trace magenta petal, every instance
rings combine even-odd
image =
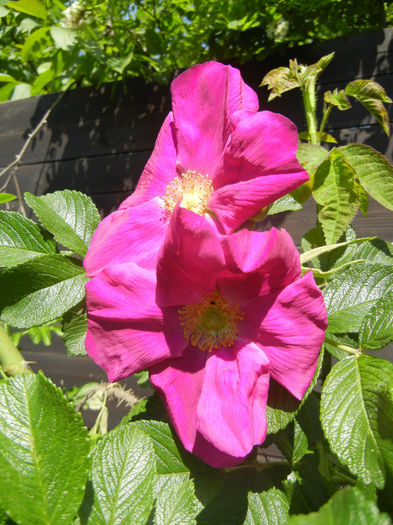
[[[232,130],[231,114],[238,110],[257,111],[258,107],[257,95],[244,83],[238,70],[216,62],[208,62],[192,67],[177,77],[173,82],[171,88],[173,110],[176,130],[178,153],[178,162],[182,171],[195,170],[203,174],[213,175],[217,161],[220,157],[223,151],[229,135]]]
[[[156,141],[154,149],[143,171],[135,190],[120,206],[120,208],[126,208],[130,206],[134,206],[157,196],[162,197],[165,195],[168,183],[172,181],[177,174],[176,169],[176,156],[177,154],[175,133],[172,113],[169,113],[162,126]]]
[[[215,289],[217,276],[224,266],[225,262],[223,253],[215,227],[211,222],[203,217],[177,205],[170,222],[165,239],[158,257],[157,266],[157,303],[161,306],[171,306],[188,304],[199,301],[204,293],[209,293]]]
[[[205,365],[208,354],[190,345],[184,351],[182,357],[166,361],[158,364],[150,368],[150,380],[161,396],[177,433],[186,449],[192,453],[196,437],[196,422],[197,406],[201,391],[205,372]]]
[[[253,343],[245,344],[239,341],[231,348],[212,352],[207,361],[203,386],[197,409],[197,428],[206,440],[220,451],[237,458],[244,457],[249,454],[255,444],[259,444],[265,439],[267,426],[266,417],[266,409],[269,381],[269,361],[259,347]]]
[[[167,226],[161,206],[161,200],[157,198],[140,205],[116,211],[104,219],[99,225],[93,236],[90,246],[83,263],[88,276],[94,276],[109,264],[116,264],[126,262],[133,262],[146,268],[155,268],[158,252],[163,241]]]
[[[105,369],[110,381],[118,380],[144,369],[161,360],[180,355],[187,344],[178,321],[178,313],[169,309],[161,310],[155,303],[155,273],[131,263],[109,266],[86,284],[86,298],[88,317],[86,348],[88,353],[98,365]]]
[[[308,272],[304,277],[288,286],[279,294],[274,303],[267,311],[262,321],[257,338],[257,342],[270,360],[271,376],[283,386],[298,399],[302,399],[314,375],[321,346],[323,342],[327,323],[327,315],[322,293],[316,285],[312,273]]]

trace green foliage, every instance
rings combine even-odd
[[[388,525],[392,522],[386,514],[380,514],[377,507],[373,502],[366,499],[359,490],[352,488],[346,488],[345,490],[338,492],[317,512],[307,515],[292,516],[288,521],[288,525],[384,525]]]
[[[385,360],[366,355],[349,357],[340,361],[333,367],[324,384],[321,397],[321,421],[324,432],[332,450],[344,464],[366,484],[373,483],[379,488],[383,488],[385,483],[386,469],[393,470],[393,444],[391,440],[393,433],[393,365]]]
[[[0,483],[0,504],[18,524],[68,524],[75,515],[82,500],[88,471],[88,438],[80,417],[66,400],[61,391],[42,375],[20,375],[0,385],[0,466],[1,470]]]
[[[9,268],[46,254],[57,254],[56,244],[45,231],[38,225],[16,212],[6,212],[0,210],[0,265],[4,268]]]
[[[69,190],[64,190],[43,196],[37,197],[27,192],[25,196],[26,203],[32,208],[43,226],[53,234],[56,241],[81,256],[85,256],[93,234],[100,221],[100,217],[97,209],[90,198],[78,192]]]
[[[295,45],[385,27],[384,10],[389,14],[389,6],[382,7],[370,0],[363,2],[335,0],[334,8],[326,1],[311,2],[295,0],[278,3],[273,0],[252,2],[231,0],[227,2],[200,0],[193,2],[189,0],[147,0],[131,3],[124,0],[103,2],[97,0],[73,1],[49,0],[45,2],[38,0],[13,0],[1,3],[1,40],[0,63],[1,81],[0,100],[14,99],[45,93],[61,91],[70,85],[95,85],[131,77],[139,77],[166,83],[177,70],[210,59],[243,62],[247,60],[263,58],[284,45]]]
[[[268,523],[272,525],[286,525],[288,518],[288,513],[289,507],[287,499],[284,493],[280,490],[274,488],[260,493],[254,493],[250,492],[248,495],[248,508],[246,518],[244,525],[258,525],[264,523]]]
[[[62,328],[63,330],[63,338],[68,354],[72,356],[81,356],[86,354],[84,343],[87,327],[87,314],[85,310],[80,310],[71,310],[64,315]]]
[[[0,299],[1,320],[11,326],[18,328],[28,328],[46,323],[59,317],[81,301],[84,296],[84,285],[88,280],[82,267],[71,260],[61,255],[45,255],[19,265],[0,274],[0,287],[3,293]]]
[[[134,425],[121,426],[107,434],[94,448],[92,452],[91,486],[93,494],[87,494],[82,509],[82,523],[107,525],[122,524],[145,524],[153,506],[153,487],[155,471],[155,464],[152,445],[148,437]]]

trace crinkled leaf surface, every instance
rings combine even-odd
[[[42,256],[44,254],[53,254],[57,253],[56,243],[44,229],[29,219],[16,212],[12,212],[0,211],[0,267],[6,268],[15,266],[31,259]]]
[[[63,330],[63,338],[68,354],[72,356],[81,356],[86,355],[86,351],[84,342],[85,340],[87,328],[87,312],[82,310],[76,311],[71,311],[64,315],[62,330]]]
[[[173,474],[169,475],[158,475],[155,488],[156,498],[154,520],[154,525],[192,525],[196,524],[196,517],[202,506],[196,498],[194,484],[187,474]]]
[[[366,349],[377,350],[382,348],[393,340],[393,290],[391,290],[379,299],[369,311],[365,317],[359,333],[359,343],[362,348]]]
[[[27,262],[7,271],[0,273],[0,288],[2,292],[0,299],[0,319],[7,324],[19,328],[28,328],[46,323],[60,316],[78,303],[83,299],[85,292],[84,286],[87,281],[86,273],[80,265],[75,264],[69,259],[60,255],[46,255]]]
[[[93,494],[93,500],[87,523],[91,525],[95,524],[110,525],[145,525],[153,507],[153,490],[155,473],[156,472],[153,447],[150,438],[134,424],[128,424],[119,426],[106,435],[96,446],[92,453],[92,465],[91,478]],[[86,505],[82,511],[86,513]]]
[[[336,363],[330,372],[323,386],[321,397],[321,423],[326,437],[332,450],[345,465],[366,484],[373,483],[379,488],[383,488],[385,482],[386,468],[393,472],[393,364],[385,360],[367,355],[347,357]]]
[[[359,197],[354,185],[354,179],[355,173],[351,166],[347,163],[343,155],[334,149],[330,154],[328,159],[321,164],[316,171],[313,191],[313,195],[316,201],[321,207],[318,217],[322,227],[327,245],[336,243],[352,220],[355,215],[360,203]]]
[[[293,89],[300,86],[299,82],[296,77],[289,68],[285,67],[280,67],[270,71],[270,72],[266,74],[261,83],[260,86],[266,86],[271,92],[269,95],[268,102],[278,97],[283,93]]]
[[[54,236],[57,242],[81,256],[85,256],[93,234],[100,221],[100,216],[93,202],[88,196],[73,190],[64,190],[38,197],[29,193],[25,193],[25,199],[27,203],[32,209],[44,227],[50,231]]]
[[[324,101],[335,106],[340,110],[343,111],[350,108],[351,105],[346,95],[344,90],[338,90],[337,88],[332,91],[328,91],[324,93]]]
[[[389,525],[391,522],[387,514],[380,514],[378,508],[375,503],[365,498],[360,491],[354,488],[347,488],[338,492],[324,505],[316,512],[306,515],[291,516],[288,521],[288,525]]]
[[[388,209],[393,210],[393,167],[382,154],[378,152],[371,147],[366,145],[356,144],[350,144],[350,145],[337,148],[344,156],[348,164],[353,168],[360,183],[367,193],[382,205]]]
[[[88,470],[88,455],[89,445],[86,430],[83,425],[80,415],[75,413],[74,407],[66,400],[62,392],[41,374],[35,375],[20,375],[0,385],[0,504],[18,524],[24,525],[59,524],[69,525],[76,514],[83,497]]]
[[[391,266],[382,264],[366,264],[360,263],[352,266],[340,273],[325,287],[323,291],[329,321],[327,332],[336,333],[340,333],[357,332],[360,328],[366,315],[376,302],[393,288],[393,274]]]
[[[284,493],[280,490],[276,488],[272,488],[272,489],[258,493],[249,492],[248,497],[248,509],[244,525],[260,525],[265,523],[269,523],[269,525],[283,525],[287,524],[289,507],[288,501]]]
[[[383,87],[373,80],[359,79],[348,83],[345,89],[346,94],[352,96],[362,104],[371,114],[375,116],[387,135],[389,135],[389,120],[386,108],[382,102],[391,103],[392,101],[387,95]]]

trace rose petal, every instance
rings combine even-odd
[[[176,169],[176,157],[177,153],[176,144],[176,140],[172,113],[169,113],[164,122],[161,128],[155,143],[154,149],[142,173],[134,193],[124,200],[120,207],[120,209],[136,205],[156,197],[163,197],[166,192],[167,186],[177,174]]]
[[[266,436],[266,408],[269,380],[269,361],[257,345],[237,341],[233,347],[213,352],[207,360],[204,380],[197,411],[197,428],[206,440],[222,452],[238,458],[247,456],[255,444],[260,444]]]
[[[238,70],[216,62],[208,62],[192,67],[177,77],[171,85],[172,103],[175,123],[178,152],[178,161],[181,171],[195,170],[199,173],[213,175],[217,161],[220,157],[232,129],[231,114],[238,110],[257,111],[258,107],[257,95],[243,81]]]
[[[301,400],[314,375],[321,346],[323,342],[327,323],[327,315],[322,293],[316,285],[311,271],[302,278],[288,286],[280,293],[272,306],[268,309],[263,317],[257,337],[257,342],[269,359],[271,368],[271,376],[283,386],[294,396]],[[252,307],[250,303],[246,316],[253,316],[252,311],[257,312],[259,306],[255,303]],[[263,310],[262,304],[260,310]]]
[[[177,206],[170,222],[165,239],[160,251],[157,263],[157,303],[161,306],[169,306],[189,304],[199,301],[204,293],[212,292],[215,288],[217,276],[224,266],[225,262],[223,253],[216,230],[211,222],[185,208]]]
[[[149,269],[155,268],[158,252],[164,238],[167,226],[165,222],[165,217],[161,205],[161,200],[157,198],[131,208],[119,210],[111,214],[102,221],[94,234],[83,264],[88,276],[92,277],[109,264],[116,264],[124,262],[133,262]]]
[[[178,314],[176,310],[167,309],[163,312],[155,303],[155,273],[131,263],[109,266],[86,284],[86,298],[88,317],[86,348],[88,353],[98,365],[105,369],[110,381],[118,380],[144,369],[161,360],[180,355],[187,344],[178,320]]]
[[[201,391],[205,370],[205,365],[208,354],[190,345],[184,351],[182,357],[162,362],[150,368],[149,373],[150,381],[158,391],[163,400],[172,422],[185,448],[191,452],[194,446],[196,435],[196,422],[197,406]]]

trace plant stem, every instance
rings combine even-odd
[[[349,346],[338,343],[335,341],[327,337],[325,337],[325,341],[330,344],[350,354],[358,356],[362,353],[361,349],[357,349]]]
[[[316,108],[315,84],[315,80],[311,80],[304,85],[301,85],[301,89],[302,93],[306,119],[307,123],[307,126],[311,144],[319,144],[318,137],[317,129]]]
[[[333,107],[330,103],[327,108],[324,111],[323,116],[320,127],[319,134],[319,143],[320,143],[322,135],[322,133],[323,133],[328,119],[330,114]]]
[[[33,373],[17,348],[13,343],[11,339],[7,333],[4,327],[0,324],[0,365],[5,373],[6,372],[9,375],[16,375],[22,373]]]

